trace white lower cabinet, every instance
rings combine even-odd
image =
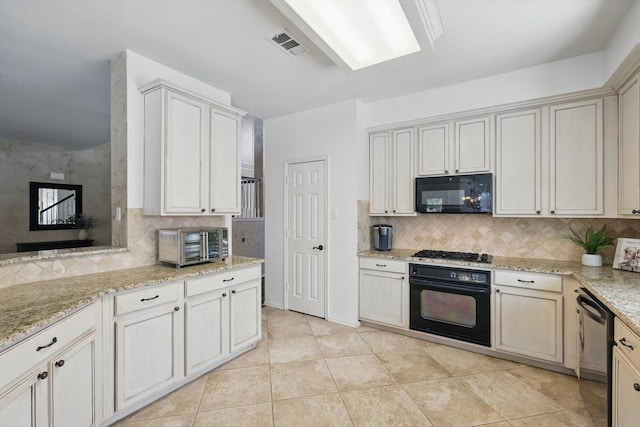
[[[0,363],[2,370],[0,377],[0,425],[13,426],[89,427],[98,425],[101,420],[101,381],[102,377],[99,323],[99,308],[94,304],[44,330],[0,354]],[[14,378],[7,382],[7,378]]]
[[[612,426],[617,427],[636,426],[640,417],[640,337],[633,332],[616,317],[614,323],[614,340],[615,344],[612,350]]]
[[[219,362],[235,352],[245,349],[259,340],[261,335],[261,278],[260,267],[223,273],[186,281],[185,324],[185,367],[186,375],[216,366]]]
[[[159,308],[145,309],[134,313],[128,317],[116,320],[116,411],[165,387],[180,379],[179,368],[179,328],[180,320],[178,304]]]
[[[562,284],[561,277],[536,274],[505,271],[496,271],[495,276],[495,317],[494,340],[496,350],[547,361],[559,363],[563,363],[563,305]]]
[[[383,259],[363,258],[360,261],[359,294],[359,316],[360,320],[366,320],[393,326],[398,326],[404,328],[408,328],[408,283],[407,262]]]

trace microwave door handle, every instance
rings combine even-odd
[[[209,260],[208,239],[208,232],[204,231],[202,232],[201,233],[201,258],[204,262]]]

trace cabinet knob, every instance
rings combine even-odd
[[[633,387],[635,391],[640,391],[640,384],[636,383],[635,384],[634,382]]]
[[[550,214],[555,214],[555,212],[556,211],[552,210],[551,209]]]
[[[234,294],[236,293],[236,290],[232,290],[231,293]]]
[[[500,291],[500,289],[496,289],[496,293],[499,293]]]
[[[216,211],[215,210],[217,209],[213,208],[211,210],[212,213]]]
[[[455,172],[458,173],[459,171],[459,169],[456,169]]]
[[[180,307],[176,306],[174,309],[174,311],[179,311],[180,309]]]
[[[202,208],[201,211],[203,213],[207,210],[204,208]]]
[[[447,174],[450,172],[447,170],[445,170],[444,173]]]
[[[540,215],[541,213],[540,209],[539,211],[538,209],[536,212],[537,215]]]
[[[396,213],[396,210],[394,208],[393,213]]]
[[[62,359],[60,360],[56,362],[55,361],[55,366],[58,367],[63,367],[65,363],[66,362]]]
[[[223,292],[222,297],[226,297],[227,295],[228,294],[224,293]]]
[[[385,210],[385,213],[388,213],[388,210]]]
[[[37,378],[41,380],[43,380],[47,378],[48,377],[48,373],[49,372],[45,371],[43,372],[39,374],[38,374]]]

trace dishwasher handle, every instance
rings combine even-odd
[[[589,298],[581,294],[577,298],[577,304],[584,309],[583,311],[585,315],[592,319],[600,324],[604,325],[607,317],[606,313],[599,305]]]

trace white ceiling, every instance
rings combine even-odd
[[[418,53],[354,72],[343,71],[314,46],[267,0],[0,0],[0,137],[61,145],[71,148],[84,148],[109,141],[110,59],[123,50],[128,49],[230,93],[234,105],[264,119],[353,98],[359,98],[366,102],[502,73],[602,50],[634,0],[437,0],[445,31],[433,52],[416,15],[412,12],[413,0],[401,0],[423,49]],[[312,49],[310,54],[296,58],[289,57],[264,38],[285,27]]]

